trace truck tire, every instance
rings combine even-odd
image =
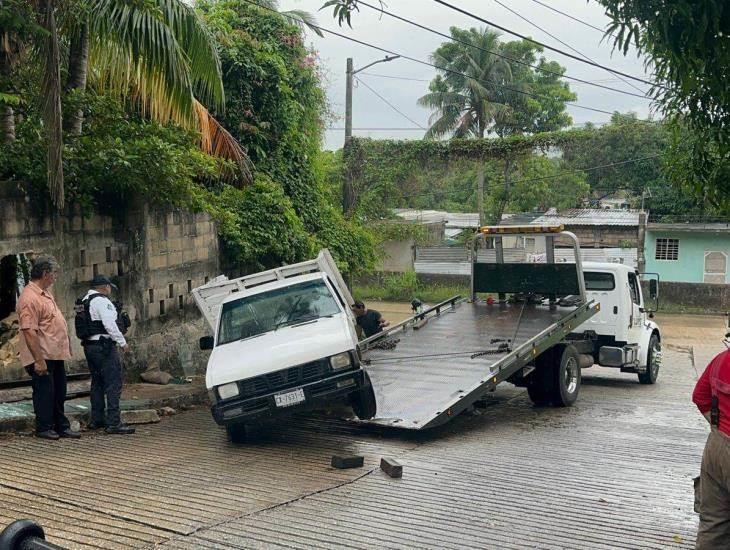
[[[376,399],[370,378],[367,372],[363,371],[364,376],[363,385],[359,390],[350,395],[350,403],[356,416],[361,420],[368,420],[374,417],[377,411],[377,404]]]
[[[232,443],[237,444],[242,444],[247,442],[249,438],[247,425],[243,424],[232,424],[226,426],[226,431],[228,436],[228,440]]]
[[[647,368],[645,373],[638,373],[638,379],[641,384],[655,384],[658,377],[660,365],[660,357],[658,353],[660,350],[660,343],[657,334],[652,334],[650,339],[647,360]]]
[[[577,399],[579,393],[581,382],[581,372],[579,355],[575,347],[571,345],[557,346],[555,356],[559,361],[554,362],[552,396],[552,402],[554,406],[561,407],[565,407],[573,405]]]

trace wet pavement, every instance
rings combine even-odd
[[[584,371],[584,383],[578,404],[569,409],[533,408],[524,391],[505,384],[489,396],[485,408],[463,415],[437,431],[416,434],[354,425],[334,417],[305,416],[271,427],[254,443],[234,447],[204,409],[191,410],[138,429],[134,437],[87,434],[79,441],[48,442],[24,436],[0,436],[0,525],[24,516],[39,520],[51,541],[68,548],[424,548],[615,548],[640,549],[693,548],[698,516],[693,512],[692,477],[698,474],[701,454],[708,427],[689,400],[696,376],[689,351],[674,347],[668,349],[657,386],[640,386],[635,376],[594,367]],[[357,453],[365,456],[364,468],[337,471],[329,466],[332,454]],[[390,479],[377,466],[384,455],[403,463],[403,479]]]

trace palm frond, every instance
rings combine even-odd
[[[280,12],[282,16],[283,16],[299,27],[303,30],[309,29],[320,37],[324,36],[323,32],[318,27],[316,17],[309,12],[302,10],[292,10],[288,11]]]
[[[252,179],[253,164],[246,152],[237,141],[210,113],[198,100],[194,102],[201,138],[200,148],[205,153],[234,162],[238,168],[240,179],[245,183],[250,183]]]
[[[121,2],[117,0],[93,0],[93,15],[90,19],[91,40],[90,49],[90,72],[98,87],[112,93],[131,95],[152,118],[161,122],[172,120],[186,127],[194,127],[198,124],[193,97],[197,90],[202,100],[216,107],[223,107],[224,99],[220,62],[214,47],[214,40],[192,9],[179,0],[153,0],[148,3]]]

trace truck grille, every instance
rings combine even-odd
[[[324,377],[331,372],[328,359],[320,360],[266,374],[239,382],[239,386],[241,397],[248,398],[281,390],[302,385],[309,382],[317,380]]]

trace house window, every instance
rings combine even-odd
[[[148,292],[149,298],[149,302],[150,304],[154,303],[154,291],[153,289],[149,289]]]
[[[192,290],[192,280],[188,279],[190,280],[187,280],[187,291],[189,294]]]
[[[174,298],[174,284],[172,283],[170,283],[168,287],[168,297],[170,298]]]
[[[106,246],[105,249],[106,262],[108,263],[112,262],[112,250],[110,246]]]
[[[159,305],[159,313],[162,317],[163,314],[164,316],[166,312],[165,309],[165,300],[160,300]]]
[[[679,239],[663,238],[656,239],[655,260],[677,261],[679,252]]]
[[[723,284],[726,282],[727,260],[727,256],[724,252],[716,251],[706,251],[704,258],[704,274],[703,283],[712,283]]]

